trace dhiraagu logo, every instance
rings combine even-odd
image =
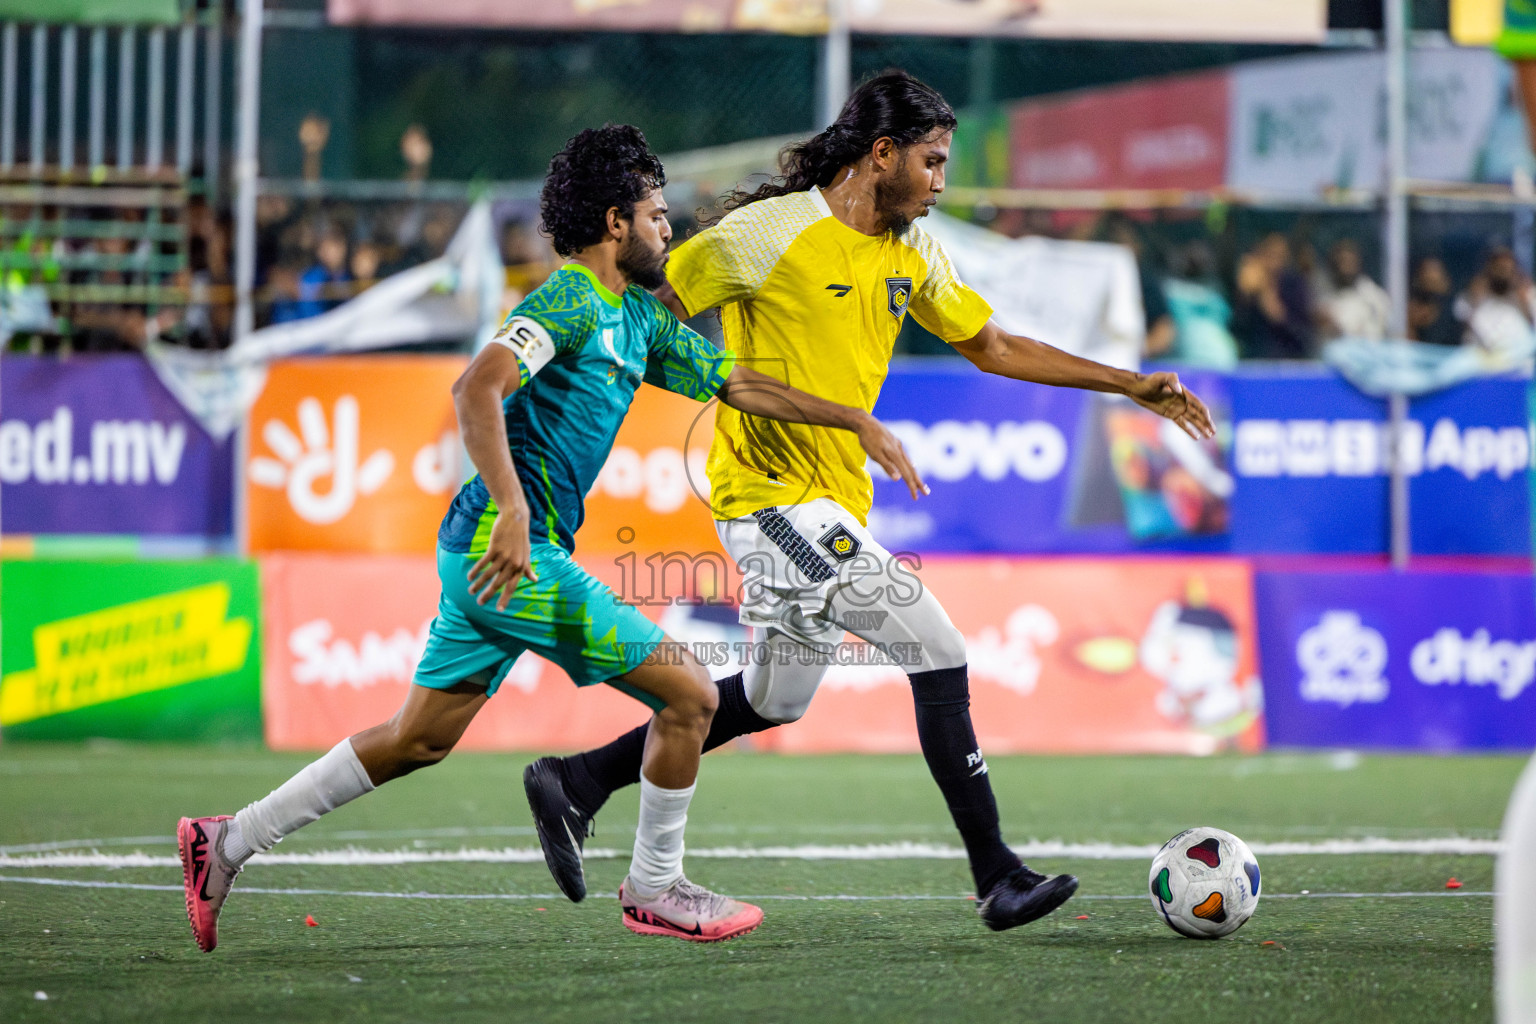
[[[235,672],[245,664],[254,629],[250,618],[228,616],[232,589],[227,582],[215,582],[41,624],[32,631],[35,667],[5,675],[0,681],[0,726],[10,726]]]

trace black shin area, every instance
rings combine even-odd
[[[985,764],[970,719],[967,668],[962,666],[911,674],[909,678],[913,689],[920,746],[932,775],[941,790],[966,848],[979,897],[986,895],[995,884],[1020,865],[1020,861],[1002,840],[998,812]]]
[[[614,791],[639,782],[648,725],[641,725],[604,746],[565,759],[567,792],[583,813],[593,817]],[[745,695],[743,673],[738,673],[718,681],[719,705],[702,749],[707,752],[737,737],[769,729],[777,724],[758,715]]]

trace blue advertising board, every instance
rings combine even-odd
[[[222,537],[232,532],[232,442],[217,445],[163,386],[142,356],[126,355],[78,356],[67,360],[26,356],[6,356],[0,363],[0,529],[7,534],[138,534]]]
[[[1528,573],[1434,573],[1381,571],[1346,573],[1256,573],[1255,590],[1268,738],[1276,746],[1349,747],[1433,750],[1530,749],[1536,745],[1536,590]]]
[[[1190,442],[1172,425],[1124,400],[1071,389],[1047,387],[986,374],[961,361],[920,360],[894,365],[874,411],[897,435],[933,493],[913,503],[904,485],[891,482],[876,468],[870,529],[890,549],[938,552],[1054,552],[1105,553],[1132,551],[1220,552],[1227,550],[1227,496],[1232,488],[1220,444]],[[1224,378],[1214,374],[1184,375],[1223,419],[1227,404]]]
[[[1386,401],[1365,396],[1327,367],[1245,367],[1235,374],[1181,373],[1181,378],[1211,405],[1221,442],[1197,444],[1122,399],[1030,384],[981,373],[966,363],[933,360],[895,364],[874,411],[898,434],[933,493],[914,504],[903,486],[885,481],[877,468],[871,530],[890,548],[935,552],[1100,553],[1157,551],[1384,555],[1389,549],[1389,427]],[[1411,549],[1417,554],[1526,556],[1531,552],[1530,497],[1526,480],[1533,449],[1524,379],[1479,379],[1411,402],[1403,449],[1410,480]]]
[[[1389,546],[1389,429],[1386,400],[1368,398],[1329,370],[1300,367],[1277,373],[1250,369],[1230,377],[1235,439],[1232,462],[1236,483],[1232,504],[1232,551],[1246,553],[1385,553]],[[1532,461],[1525,380],[1481,379],[1411,401],[1403,444],[1404,464],[1410,479],[1411,548],[1417,554],[1530,554],[1530,498],[1525,475]]]

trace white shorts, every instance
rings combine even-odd
[[[922,585],[912,556],[893,556],[848,512],[829,497],[802,504],[767,508],[748,516],[715,523],[723,545],[741,572],[740,623],[753,629],[753,640],[781,648],[780,657],[756,658],[745,668],[747,693],[758,713],[775,721],[790,721],[801,716],[827,668],[838,656],[844,630],[866,641],[909,674],[965,665],[964,641],[937,599]],[[820,659],[783,649],[787,643],[813,650]]]

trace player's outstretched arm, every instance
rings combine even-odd
[[[780,421],[846,429],[856,433],[864,450],[892,479],[905,481],[914,500],[929,492],[895,435],[869,413],[863,410],[829,401],[799,390],[758,371],[736,365],[717,393],[718,400],[738,411]]]
[[[489,538],[487,552],[471,567],[469,588],[482,606],[499,593],[498,610],[505,610],[520,576],[537,581],[531,563],[529,528],[530,513],[510,455],[502,402],[519,386],[521,375],[518,360],[510,348],[494,343],[479,353],[452,387],[455,409],[465,447],[498,510]]]
[[[1036,383],[1127,395],[1139,405],[1173,421],[1196,440],[1214,436],[1215,431],[1208,410],[1196,395],[1182,386],[1175,372],[1144,374],[1112,367],[1066,353],[1054,347],[1027,337],[1010,335],[991,321],[975,336],[952,346],[984,372]]]

